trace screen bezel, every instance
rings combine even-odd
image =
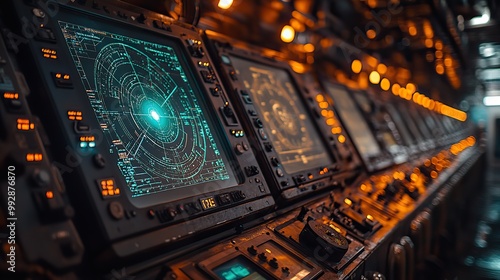
[[[258,66],[262,66],[269,68],[273,71],[281,72],[286,75],[287,81],[295,91],[297,101],[299,101],[299,106],[307,117],[308,118],[309,128],[314,131],[325,155],[328,162],[317,166],[313,166],[306,164],[299,170],[293,172],[289,172],[285,168],[285,172],[290,175],[307,173],[312,170],[316,170],[320,167],[329,167],[335,164],[335,159],[327,144],[325,138],[313,116],[311,111],[307,104],[294,76],[289,68],[282,65],[279,62],[271,63],[263,59],[259,59],[255,57],[246,56],[238,51],[233,50],[224,53],[231,61],[230,65],[237,71],[240,71],[234,64],[232,58],[235,58]],[[264,117],[261,110],[257,104],[255,107],[260,117]],[[281,155],[276,150],[276,154],[281,162]],[[267,132],[269,134],[268,128],[265,124],[264,128]],[[274,143],[270,138],[266,141],[272,142]],[[256,139],[259,139],[258,135]]]
[[[213,181],[206,183],[200,183],[176,189],[171,189],[144,196],[134,197],[126,184],[122,173],[117,166],[117,154],[110,155],[113,159],[115,174],[119,175],[117,179],[124,188],[127,200],[135,207],[140,208],[146,208],[207,194],[235,187],[242,183],[242,177],[239,170],[239,165],[230,149],[227,137],[223,132],[223,127],[215,112],[211,107],[210,100],[204,95],[204,89],[200,86],[204,83],[195,73],[195,67],[189,59],[187,51],[183,46],[181,39],[171,36],[160,36],[165,34],[142,28],[131,24],[125,26],[116,24],[116,19],[92,13],[72,7],[63,5],[55,20],[61,21],[85,27],[134,39],[138,37],[141,41],[170,47],[174,50],[188,80],[196,98],[199,103],[204,116],[215,140],[217,147],[221,152],[221,157],[225,163],[226,169],[230,177],[225,184],[220,184],[221,181]],[[84,96],[87,101],[85,105],[90,111],[94,113],[91,117],[97,122],[94,109],[88,101],[88,97]],[[82,14],[85,14],[93,20],[88,22],[91,24],[82,23]],[[64,39],[64,49],[68,54],[71,50]],[[71,59],[72,65],[70,66],[76,73],[76,66]],[[57,25],[58,32],[64,37],[61,28]],[[82,88],[85,88],[79,77],[76,82],[81,84]],[[107,147],[111,143],[106,142]]]
[[[373,132],[370,124],[367,120],[365,116],[364,112],[359,106],[349,89],[341,85],[332,83],[323,79],[323,83],[327,94],[330,96],[333,101],[336,111],[345,130],[346,129],[349,136],[360,156],[365,160],[369,160],[383,156],[384,152],[379,142]],[[372,144],[374,144],[378,151],[373,153],[363,153],[359,146],[360,146],[359,139],[353,133],[352,129],[348,123],[350,122],[345,120],[344,110],[341,110],[337,104],[336,98],[331,92],[331,88],[337,89],[345,92],[345,96],[352,104],[353,108],[355,108],[357,114],[366,126],[367,130],[365,133],[370,136]]]

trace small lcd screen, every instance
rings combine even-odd
[[[372,103],[366,95],[368,93],[362,92],[355,92],[354,97],[356,101],[362,110],[367,114],[373,113],[372,112]]]
[[[212,270],[217,276],[220,280],[264,280],[269,279],[267,274],[245,257],[241,255],[217,267]]]
[[[409,109],[408,108],[403,106],[403,107],[395,105],[397,106],[393,107],[398,111],[403,118],[403,120],[406,124],[408,128],[408,130],[417,141],[418,142],[420,142],[424,140],[424,139],[413,118],[409,113]]]
[[[411,145],[416,143],[416,139],[409,134],[411,134],[408,129],[401,116],[399,113],[392,105],[388,104],[387,109],[388,107],[388,112],[391,116],[399,132],[406,143]]]
[[[334,105],[338,111],[342,121],[362,157],[367,158],[379,156],[381,153],[380,147],[373,134],[354,101],[349,95],[348,91],[340,87],[337,87],[327,83],[327,90],[334,101]]]
[[[431,139],[432,137],[431,133],[419,111],[415,108],[410,108],[410,113],[413,116],[419,130],[426,140],[427,139]]]
[[[139,207],[144,207],[189,196],[194,191],[185,191],[193,186],[211,184],[211,188],[220,189],[237,185],[236,179],[225,153],[221,146],[221,141],[214,124],[209,118],[202,96],[188,65],[179,41],[145,31],[139,32],[121,27],[112,27],[104,18],[101,22],[87,20],[87,26],[59,20],[59,25],[80,78],[91,106],[99,123],[108,152],[115,156],[118,169],[125,180],[132,203]]]
[[[268,136],[274,147],[286,172],[290,174],[318,167],[324,167],[333,163],[325,146],[321,140],[320,136],[309,116],[300,98],[299,93],[293,84],[290,76],[286,70],[265,65],[252,61],[232,56],[231,60],[250,95],[269,135]]]

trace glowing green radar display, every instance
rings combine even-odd
[[[197,89],[192,87],[192,81],[185,71],[186,66],[179,60],[177,47],[157,44],[61,21],[59,24],[86,91],[89,100],[109,147],[109,152],[116,155],[118,167],[122,174],[133,197],[137,197],[215,181],[230,181],[234,176],[231,170],[226,167],[227,161],[219,148],[212,128],[201,106]]]

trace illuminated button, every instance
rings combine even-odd
[[[117,186],[114,179],[112,178],[107,178],[109,179],[104,179],[98,180],[98,183],[99,189],[101,193],[102,198],[116,197],[120,195],[121,191]]]
[[[221,59],[224,64],[226,64],[230,65],[231,63],[231,61],[229,57],[225,55],[223,55],[222,54]]]
[[[266,140],[268,139],[267,134],[266,134],[264,129],[262,128],[258,129],[258,131],[259,135],[262,140]]]
[[[75,111],[71,110],[67,111],[68,120],[79,121],[83,120],[83,115],[81,111]]]
[[[211,94],[216,97],[220,96],[220,94],[222,90],[220,86],[218,85],[214,86],[216,87],[211,87],[210,90]]]
[[[108,210],[110,214],[114,219],[119,220],[123,218],[125,213],[124,209],[121,203],[117,201],[112,201],[108,206]]]
[[[278,167],[277,169],[276,167],[276,173],[278,177],[282,177],[284,176],[284,172],[283,169]]]
[[[232,135],[237,138],[243,137],[244,135],[244,131],[242,130],[237,130],[231,129],[230,131],[231,135]]]
[[[231,70],[229,73],[230,76],[233,81],[239,80],[238,79],[236,72],[237,71]]]
[[[44,156],[40,153],[27,153],[26,156],[26,161],[29,162],[38,162],[42,161],[43,157]]]
[[[95,136],[90,135],[88,136],[80,136],[79,138],[80,144],[80,148],[94,148],[96,145],[95,140]]]
[[[22,108],[22,103],[20,99],[19,98],[19,93],[13,92],[3,92],[2,96],[5,105],[9,111],[17,111]]]
[[[52,76],[55,84],[57,87],[64,88],[73,88],[73,83],[70,75],[66,73],[52,72]]]
[[[41,51],[43,57],[47,59],[54,59],[54,60],[58,58],[57,53],[57,51],[53,49],[47,48],[42,48]]]
[[[201,70],[200,73],[203,79],[206,83],[214,83],[215,81],[215,76],[210,72],[206,70]]]
[[[36,192],[34,196],[37,205],[40,210],[39,213],[42,215],[43,219],[54,221],[61,220],[65,219],[73,215],[73,209],[70,207],[66,207],[66,206],[60,195],[58,195],[55,191],[48,189],[50,190],[45,190]]]
[[[25,131],[34,130],[35,126],[33,122],[32,122],[28,119],[24,119],[20,118],[18,119],[17,120],[17,128],[18,130]]]

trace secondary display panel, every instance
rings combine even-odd
[[[344,143],[350,141],[343,135],[334,135],[329,124],[335,122],[337,131],[341,128],[333,109],[326,101],[322,101],[322,109],[317,101],[325,96],[311,86],[305,84],[301,77],[293,73],[288,63],[271,59],[243,47],[239,48],[230,45],[235,42],[214,34],[207,34],[212,41],[214,53],[218,56],[221,73],[225,75],[226,88],[233,91],[230,97],[234,103],[250,137],[259,162],[276,198],[281,204],[312,193],[316,193],[324,189],[342,185],[348,176],[353,177],[357,166],[349,165],[347,161],[357,162]]]
[[[338,110],[341,120],[353,142],[368,171],[374,171],[389,166],[392,162],[392,158],[388,158],[382,146],[373,131],[369,123],[364,116],[361,110],[371,110],[371,105],[366,102],[358,105],[345,87],[333,84],[325,80],[322,81],[327,93],[331,96],[334,106]]]

